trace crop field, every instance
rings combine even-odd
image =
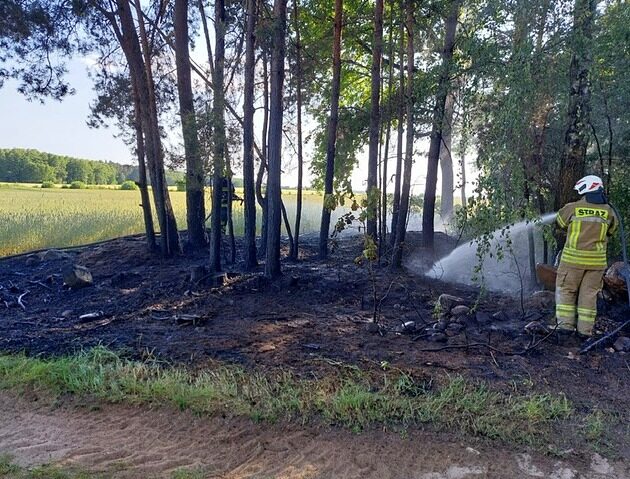
[[[2,184],[0,188],[0,257],[44,248],[74,246],[122,236],[144,232],[139,192],[108,189],[81,189],[41,188],[37,185],[18,185]],[[301,233],[308,233],[318,231],[323,197],[318,192],[306,191],[304,197]],[[186,201],[184,192],[170,191],[179,229],[186,229]],[[284,190],[283,197],[290,220],[294,222],[296,194],[294,190]],[[243,233],[242,207],[239,202],[234,202],[234,225],[237,236]],[[206,194],[206,211],[210,211],[210,194]]]

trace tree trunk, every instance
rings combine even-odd
[[[139,101],[138,104],[144,139],[144,145],[149,167],[149,171],[156,210],[161,233],[161,240],[160,245],[162,254],[166,256],[177,253],[181,250],[175,217],[172,208],[166,185],[155,93],[150,65],[150,55],[148,47],[148,41],[141,13],[138,15],[140,28],[141,38],[139,38],[136,29],[128,0],[117,0],[117,11],[120,21],[120,32],[114,19],[109,20],[119,39],[129,66],[131,78],[137,87]],[[142,49],[139,42],[142,41]]]
[[[262,183],[267,166],[268,148],[268,133],[269,111],[269,85],[268,64],[266,52],[263,50],[262,56],[263,70],[263,113],[261,158],[256,181],[256,192],[257,200],[262,210],[261,239],[259,250],[259,256],[263,258],[266,254],[268,218],[267,198],[267,194],[262,195]]]
[[[413,119],[414,97],[413,86],[414,64],[414,29],[413,0],[406,0],[406,21],[407,43],[407,76],[406,109],[407,120],[406,129],[406,149],[405,153],[403,181],[399,208],[396,227],[396,236],[392,258],[392,268],[400,268],[402,263],[402,255],[405,238],[410,196],[411,182],[411,176],[413,161],[413,152],[414,130]]]
[[[388,40],[389,44],[388,86],[387,115],[387,124],[385,138],[384,155],[382,161],[383,168],[381,190],[381,228],[379,242],[379,259],[383,256],[387,237],[387,212],[388,200],[387,196],[388,172],[389,151],[391,135],[392,111],[393,72],[393,57],[394,53],[393,40],[394,1],[392,0],[391,3],[389,23],[389,36]]]
[[[247,0],[247,17],[244,77],[243,122],[243,167],[244,189],[244,250],[245,270],[252,271],[257,265],[256,238],[256,200],[254,172],[254,93],[255,73],[255,36],[256,14],[256,0]]]
[[[175,0],[173,17],[175,34],[175,57],[180,110],[180,115],[186,162],[186,196],[188,243],[192,248],[199,248],[205,246],[207,242],[205,227],[204,182],[203,162],[201,158],[194,101],[191,80],[191,68],[188,44],[189,40],[188,25],[188,0]]]
[[[428,158],[427,177],[425,187],[422,228],[424,246],[433,250],[434,242],[434,223],[437,175],[442,139],[445,105],[450,86],[450,73],[461,0],[452,0],[450,11],[445,24],[445,32],[441,71],[433,114],[433,121]]]
[[[292,245],[293,246],[289,256],[294,260],[297,260],[299,255],[299,239],[303,197],[303,148],[302,125],[302,70],[301,47],[301,42],[299,20],[299,0],[294,0],[294,26],[296,38],[296,90],[297,112],[297,161],[298,159],[296,210],[294,238]]]
[[[136,139],[136,153],[138,160],[138,167],[139,177],[138,186],[140,191],[146,235],[147,239],[147,245],[150,251],[155,251],[157,248],[151,207],[150,198],[148,190],[147,176],[145,158],[145,151],[143,134],[140,114],[139,97],[135,83],[132,80],[132,96],[134,104],[134,123]]]
[[[335,0],[334,32],[333,49],[332,55],[333,63],[333,73],[331,89],[331,107],[328,125],[327,140],[326,169],[325,176],[323,205],[321,219],[319,245],[319,257],[323,259],[327,257],[328,253],[328,241],[331,213],[329,202],[333,191],[335,156],[340,90],[341,66],[341,43],[343,8],[343,0]]]
[[[230,264],[235,264],[236,260],[236,244],[234,231],[233,214],[233,203],[234,199],[232,190],[233,186],[233,180],[231,168],[229,164],[229,156],[226,168],[229,188],[228,191],[227,218],[227,232],[230,244]]]
[[[214,78],[214,63],[213,54],[210,37],[204,5],[204,0],[198,0],[198,6],[200,13],[206,46],[207,52],[211,78]]]
[[[214,146],[212,192],[212,208],[210,242],[210,270],[215,272],[221,271],[221,241],[222,237],[221,212],[222,179],[225,167],[226,145],[225,120],[224,114],[225,108],[225,100],[224,96],[225,38],[226,20],[224,0],[215,0],[215,59],[213,85],[213,134]]]
[[[439,161],[441,168],[441,179],[442,179],[440,215],[444,223],[449,223],[453,213],[454,203],[454,179],[452,155],[452,124],[454,115],[455,95],[451,90],[446,97],[443,126],[442,131],[442,144],[440,150]]]
[[[466,169],[465,150],[463,150],[461,156],[460,164],[461,180],[462,184],[460,192],[461,197],[462,207],[466,207],[467,203],[466,190],[466,180],[467,182],[466,173]]]
[[[397,140],[396,163],[396,172],[393,198],[392,211],[391,233],[390,244],[393,248],[396,239],[398,218],[400,205],[401,187],[403,156],[403,143],[405,99],[405,71],[403,67],[404,63],[405,49],[405,23],[401,20],[400,27],[399,64],[399,83],[397,113]],[[401,15],[404,10],[404,0],[401,0]]]
[[[378,235],[377,228],[377,191],[378,149],[380,141],[379,128],[380,130],[380,104],[381,78],[381,66],[383,42],[383,0],[376,0],[374,20],[374,42],[372,50],[371,81],[371,101],[369,135],[368,166],[367,189],[367,200],[368,198],[366,229],[367,234],[376,240]]]
[[[597,4],[597,0],[575,0],[572,48],[572,58],[570,68],[570,85],[568,115],[568,126],[565,136],[565,152],[561,160],[559,175],[559,184],[556,191],[555,202],[556,209],[575,199],[576,195],[573,189],[576,182],[584,175],[586,151],[590,134],[590,70],[592,62],[592,31]]]
[[[271,84],[268,168],[268,178],[267,187],[268,209],[267,250],[265,268],[265,276],[271,280],[281,275],[280,252],[282,205],[281,194],[281,163],[283,108],[284,62],[285,54],[285,39],[287,15],[286,9],[288,0],[274,0],[273,16],[274,18],[272,59],[271,64]]]

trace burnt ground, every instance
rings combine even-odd
[[[225,267],[228,272],[221,285],[211,276],[193,284],[190,273],[208,262],[205,250],[166,260],[148,252],[142,238],[125,238],[57,253],[22,256],[0,260],[0,351],[50,356],[70,353],[101,344],[135,358],[152,357],[200,368],[211,359],[237,363],[249,368],[283,368],[304,376],[341,362],[377,369],[383,361],[421,376],[438,377],[444,374],[460,374],[508,391],[516,385],[526,383],[537,392],[564,393],[582,413],[597,410],[621,418],[620,433],[627,436],[626,413],[630,405],[629,356],[607,348],[580,356],[577,339],[558,344],[553,336],[542,342],[523,329],[532,320],[553,318],[553,305],[539,298],[526,300],[524,310],[519,301],[493,294],[479,299],[477,313],[435,324],[434,301],[443,293],[459,296],[471,307],[478,301],[479,291],[377,266],[373,277],[353,259],[362,251],[360,237],[343,238],[327,262],[316,259],[316,239],[308,236],[302,240],[300,262],[283,261],[283,278],[272,283],[263,279],[260,272],[243,274],[238,265]],[[93,273],[94,285],[73,291],[63,285],[62,271],[73,263],[85,266]],[[598,328],[610,331],[626,316],[609,307],[598,321]],[[408,254],[417,256],[429,266],[434,258],[419,247],[420,235],[411,233]],[[373,312],[373,278],[380,307],[380,331],[369,326]],[[454,247],[454,240],[443,236],[438,242],[441,255]],[[630,457],[627,445],[621,437],[617,450],[624,457]],[[413,321],[413,331],[401,331],[403,322]]]

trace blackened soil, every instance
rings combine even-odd
[[[441,377],[445,374],[459,374],[474,379],[482,379],[506,391],[524,384],[539,392],[563,393],[585,412],[597,409],[626,420],[630,404],[630,368],[627,355],[604,348],[586,355],[577,355],[580,345],[575,339],[559,344],[553,337],[524,352],[540,339],[524,331],[524,325],[534,319],[550,319],[554,313],[526,301],[524,309],[518,300],[494,295],[479,300],[480,321],[472,317],[461,319],[462,332],[451,331],[438,342],[434,334],[434,303],[442,292],[460,296],[472,307],[478,299],[479,292],[376,266],[373,274],[354,261],[362,249],[360,237],[343,238],[326,262],[316,259],[316,238],[306,237],[301,242],[300,262],[283,261],[283,278],[272,282],[263,279],[261,272],[243,273],[240,264],[226,266],[227,276],[222,281],[198,273],[207,262],[206,250],[166,259],[147,251],[142,238],[124,238],[68,251],[68,258],[41,260],[26,256],[0,260],[0,351],[50,356],[70,353],[100,344],[138,358],[150,356],[199,368],[211,360],[222,360],[253,368],[281,368],[302,375],[316,374],[341,362],[376,369],[385,362],[421,376]],[[72,291],[63,286],[62,271],[73,263],[89,268],[94,278],[93,286]],[[407,245],[429,265],[435,258],[418,247],[420,235],[410,234]],[[599,318],[599,328],[612,329],[624,318],[615,314]],[[371,333],[367,323],[373,319],[375,295],[381,331]],[[438,242],[441,255],[454,247],[454,240],[442,236]],[[400,332],[402,323],[414,320],[416,326],[414,332]],[[192,270],[201,281],[191,282]],[[502,311],[500,320],[490,316]]]

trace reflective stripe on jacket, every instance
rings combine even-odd
[[[584,269],[605,269],[607,265],[607,247],[608,237],[613,234],[617,227],[618,221],[614,212],[608,204],[596,204],[588,203],[584,197],[579,201],[567,204],[557,214],[556,221],[561,228],[567,230],[567,237],[561,258],[561,263],[574,266],[578,266]]]

